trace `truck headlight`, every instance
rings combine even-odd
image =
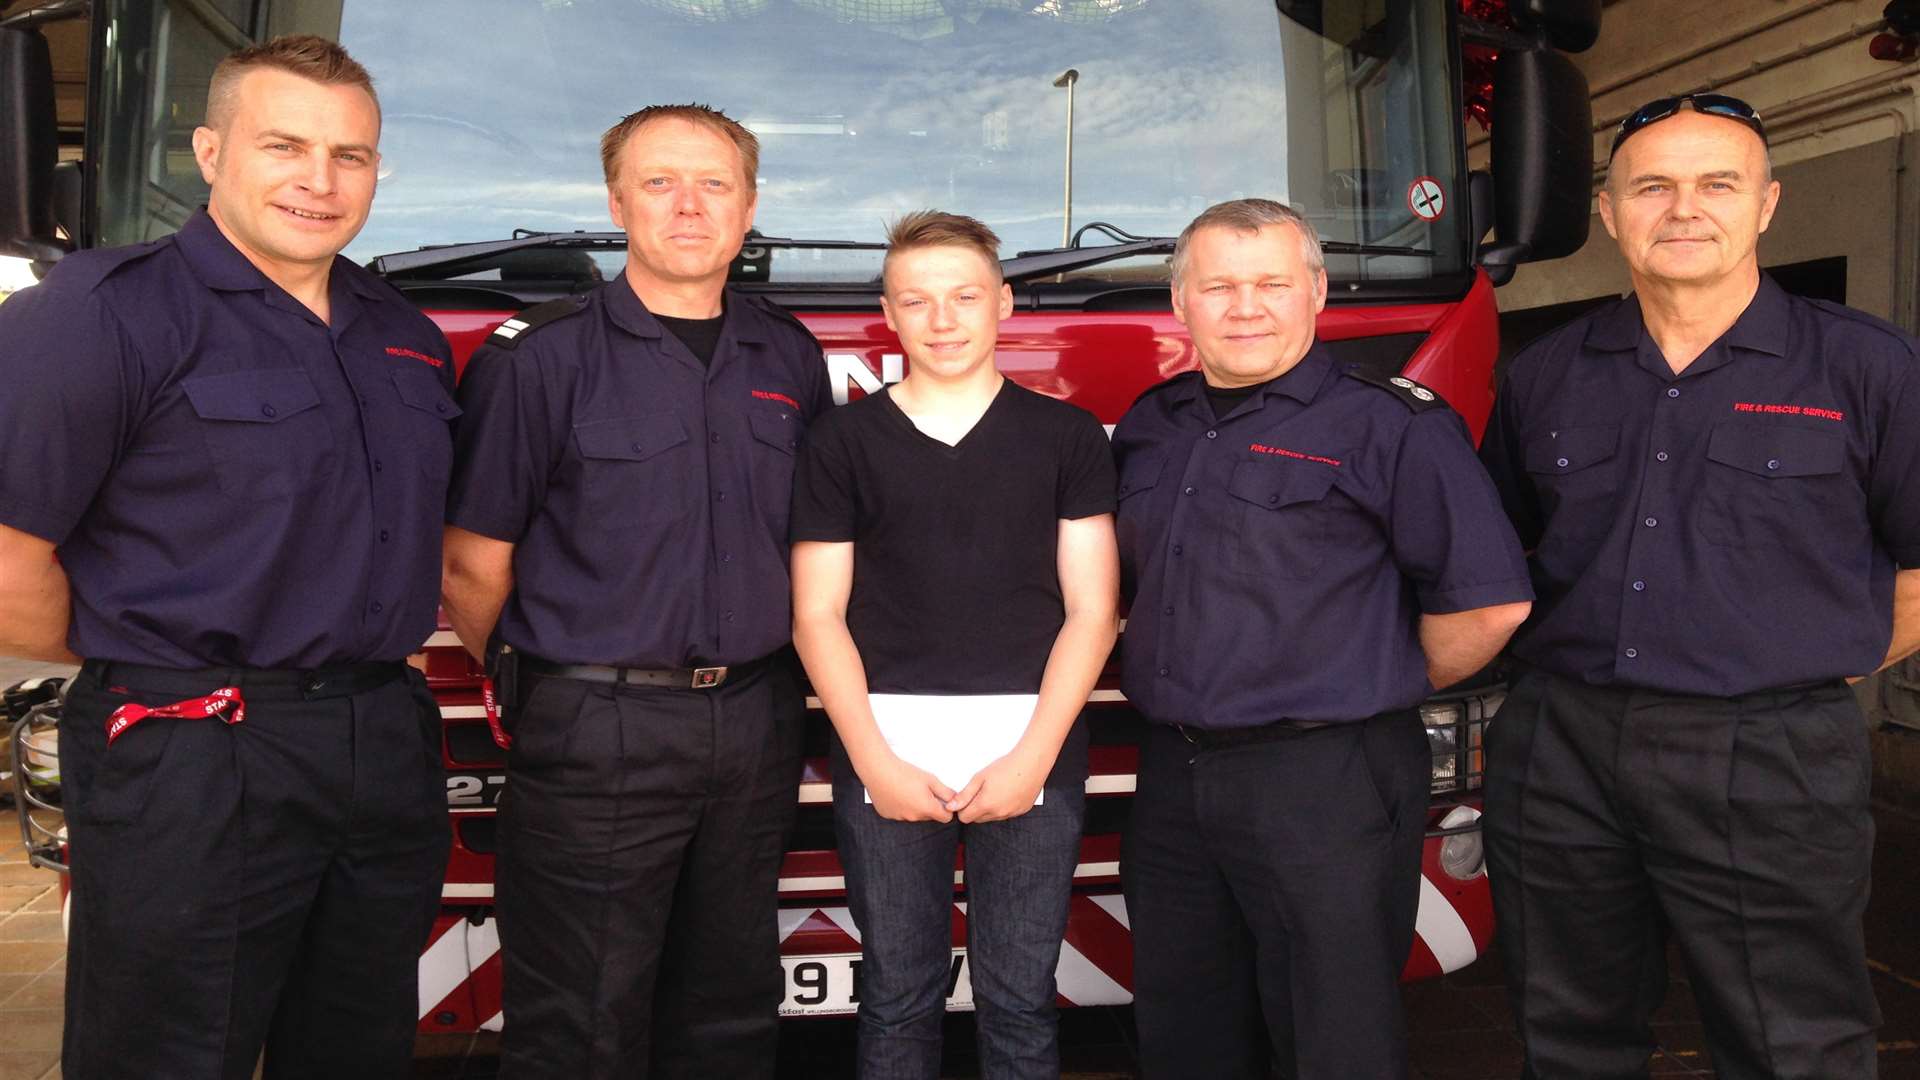
[[[1485,871],[1484,848],[1482,833],[1476,825],[1481,813],[1473,807],[1464,805],[1455,808],[1439,822],[1439,828],[1446,829],[1474,825],[1471,830],[1447,836],[1442,840],[1438,860],[1443,871],[1456,880],[1465,881],[1483,875]]]

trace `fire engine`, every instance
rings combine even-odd
[[[1142,390],[1198,363],[1170,309],[1167,262],[1173,236],[1200,208],[1229,197],[1268,195],[1303,209],[1324,238],[1332,294],[1317,331],[1339,361],[1417,380],[1441,393],[1478,435],[1490,408],[1498,347],[1494,291],[1522,262],[1572,253],[1586,238],[1593,144],[1587,83],[1565,54],[1592,45],[1600,0],[408,0],[50,0],[0,22],[0,253],[49,264],[74,247],[142,241],[178,228],[205,196],[189,147],[213,62],[232,47],[281,32],[315,32],[340,40],[376,75],[384,111],[379,195],[369,224],[349,251],[407,294],[445,330],[461,366],[493,327],[531,304],[585,290],[619,272],[625,238],[608,231],[595,140],[607,125],[643,103],[694,100],[721,105],[762,140],[759,221],[732,268],[732,282],[795,311],[819,337],[839,400],[874,392],[906,372],[877,308],[883,223],[904,211],[933,206],[979,216],[1005,237],[1017,311],[1001,329],[999,365],[1016,382],[1085,407],[1111,426]],[[420,960],[419,1022],[424,1032],[500,1028],[499,943],[492,912],[496,805],[512,780],[485,723],[478,668],[444,629],[424,644],[425,666],[443,713],[447,803],[455,838],[433,940]],[[1417,940],[1405,976],[1423,978],[1470,964],[1489,943],[1493,922],[1477,827],[1480,739],[1503,696],[1496,672],[1424,703],[1434,766]],[[1134,746],[1143,723],[1108,673],[1086,704],[1093,741],[1088,813],[1057,984],[1063,1004],[1114,1004],[1130,999],[1131,943],[1119,886],[1119,840],[1134,787]],[[813,701],[798,821],[779,880],[787,1015],[849,1013],[859,1000],[859,929],[849,916],[832,834],[825,719]],[[47,684],[13,694],[20,802],[56,803],[58,770],[46,732],[58,704]],[[88,74],[82,139],[61,153],[47,37],[83,38]],[[969,1008],[963,856],[956,868],[952,1008]],[[1464,134],[1475,123],[1491,127],[1491,169],[1468,171]],[[58,864],[59,836],[35,831],[28,840],[42,861]]]

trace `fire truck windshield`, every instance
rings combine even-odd
[[[1086,223],[1103,220],[1139,237],[1170,236],[1209,203],[1252,194],[1282,199],[1306,211],[1329,244],[1328,272],[1340,281],[1424,279],[1464,269],[1467,243],[1447,0],[1278,0],[720,0],[100,0],[101,73],[93,120],[97,242],[125,243],[172,231],[205,197],[188,145],[213,62],[246,35],[308,30],[339,39],[375,74],[384,112],[380,188],[371,221],[346,254],[355,258],[539,232],[610,229],[598,155],[599,134],[623,114],[646,103],[698,101],[722,107],[761,140],[758,227],[766,235],[868,242],[836,247],[772,247],[764,280],[775,283],[858,283],[874,279],[885,222],[908,210],[932,206],[977,215],[1001,234],[1004,256],[1060,248]],[[1065,271],[1067,281],[1164,281],[1166,255],[1150,250]],[[602,245],[570,252],[610,277],[623,253]]]

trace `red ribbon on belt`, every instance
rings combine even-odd
[[[136,724],[150,716],[162,716],[184,718],[207,718],[217,716],[230,725],[244,721],[245,705],[239,688],[230,686],[221,688],[204,697],[185,700],[164,706],[150,707],[136,703],[123,704],[112,713],[107,722],[106,733],[108,745]]]
[[[492,679],[488,677],[483,679],[481,691],[484,710],[492,738],[502,750],[511,749],[512,738],[503,728],[500,718],[500,713]]]

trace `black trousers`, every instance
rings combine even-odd
[[[796,809],[803,700],[792,660],[784,657],[749,676],[706,691],[624,687],[524,674],[501,812],[496,882],[503,956],[504,1027],[500,1075],[511,1078],[755,1077],[772,1075],[784,978],[778,955],[776,916],[778,870]]]
[[[1501,949],[1531,1078],[1644,1078],[1654,1043],[1649,1019],[1666,992],[1668,937],[1677,943],[1691,977],[1716,1075],[1733,1080],[1851,1080],[1874,1077],[1877,1011],[1866,966],[1862,921],[1869,886],[1873,831],[1869,808],[1870,765],[1865,720],[1844,684],[1718,700],[1593,686],[1536,671],[1520,675],[1488,733],[1485,831]]]
[[[370,676],[232,671],[177,672],[90,663],[75,681],[60,721],[59,754],[73,868],[62,1074],[75,1080],[248,1079],[264,1047],[266,1078],[407,1077],[417,1021],[417,963],[436,914],[449,846],[438,710],[420,674],[398,663]],[[149,716],[106,745],[106,718],[124,702],[161,706],[225,686],[238,685],[247,704],[244,723]]]
[[[1135,1006],[1142,1071],[1147,1080],[1267,1078],[1276,1060],[1281,1075],[1300,1080],[1396,1080],[1406,1074],[1406,1042],[1398,979],[1412,947],[1431,774],[1430,750],[1418,713],[1406,712],[1290,734],[1276,741],[1212,750],[1197,749],[1174,728],[1150,724],[1142,745],[1137,790],[1123,852],[1123,883],[1134,943]]]

